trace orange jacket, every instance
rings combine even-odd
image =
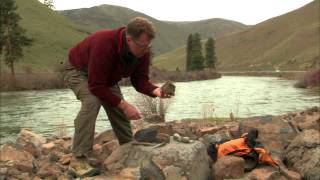
[[[240,138],[228,141],[222,144],[217,144],[216,147],[218,150],[218,158],[220,158],[227,155],[232,153],[234,155],[239,156],[243,156],[248,154],[253,151],[256,151],[259,155],[259,162],[262,163],[267,163],[271,165],[277,166],[279,164],[274,160],[272,158],[267,152],[264,148],[258,147],[252,148],[248,147],[245,141],[245,138],[243,137]]]

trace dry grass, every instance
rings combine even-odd
[[[182,71],[176,70],[178,71],[168,71],[163,69],[159,69],[155,67],[152,67],[151,69],[150,78],[155,82],[161,82],[170,80],[176,82],[194,81],[199,80],[203,80],[220,78],[221,76],[221,74],[217,73],[217,71],[213,69],[204,69],[206,70],[188,72]]]
[[[15,75],[15,78],[12,77],[11,74],[6,74],[2,73],[0,76],[0,91],[24,90],[31,90],[50,89],[54,89],[63,88],[64,86],[62,75],[59,73],[19,73]]]
[[[32,69],[25,68],[25,73],[16,73],[14,81],[10,73],[0,73],[0,91],[30,90],[53,89],[66,88],[64,84],[62,74],[57,72],[53,73],[33,73]],[[212,79],[219,78],[222,76],[214,70],[207,70],[191,72],[169,71],[164,70],[160,70],[152,67],[151,69],[150,78],[153,82],[164,82],[170,80],[176,82]],[[125,86],[131,85],[130,80],[127,78],[121,81],[118,85]]]
[[[65,123],[63,119],[61,120],[57,123],[56,130],[56,135],[61,138],[67,136],[67,128]]]
[[[210,104],[212,103],[208,104],[202,104],[201,110],[201,114],[202,118],[199,122],[199,125],[202,129],[202,127],[206,127],[208,123],[209,122],[213,120],[211,119],[214,119],[214,110],[215,112],[214,104]],[[210,121],[209,120],[210,118]]]

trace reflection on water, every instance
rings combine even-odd
[[[215,108],[213,113],[215,117],[228,117],[230,112],[233,112],[236,117],[244,117],[264,115],[277,115],[314,106],[319,106],[319,95],[307,89],[298,89],[293,87],[294,81],[284,80],[272,77],[250,77],[226,76],[219,79],[202,81],[175,83],[176,87],[176,94],[168,110],[167,116],[167,120],[174,120],[188,118],[201,118],[202,110],[204,105]],[[73,134],[73,120],[77,113],[80,107],[80,103],[75,98],[71,90],[64,89],[62,90],[47,90],[39,91],[7,92],[1,93],[1,114],[0,137],[2,142],[15,138],[21,128],[27,128],[36,132],[46,134],[55,134],[61,121],[65,123],[69,134]],[[101,110],[98,117],[96,131],[100,131],[111,128],[103,109]],[[122,91],[126,99],[136,105],[136,100],[139,95],[132,87],[121,87]]]

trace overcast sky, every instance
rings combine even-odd
[[[176,21],[192,21],[213,18],[222,18],[237,21],[249,25],[253,25],[274,17],[291,11],[311,2],[313,0],[53,0],[54,5],[57,10],[75,9],[95,6],[103,4],[117,5],[129,8],[133,10],[138,11],[159,20]]]

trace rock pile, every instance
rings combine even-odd
[[[119,146],[112,129],[96,135],[90,162],[93,166],[98,167],[102,170],[102,174],[86,179],[104,179],[111,180],[126,179],[130,180],[147,179],[191,180],[224,179],[314,179],[320,179],[320,109],[316,107],[304,111],[278,116],[268,116],[254,117],[239,121],[234,120],[221,122],[211,121],[206,123],[194,121],[177,121],[164,123],[150,124],[144,128],[151,128],[155,132],[154,141],[146,142],[132,142]],[[68,165],[72,156],[71,149],[72,137],[45,137],[27,130],[23,129],[15,143],[7,142],[0,148],[0,180],[5,179],[72,179],[68,171]],[[259,165],[253,171],[245,172],[245,162],[242,157],[226,156],[218,159],[215,163],[211,162],[206,150],[208,144],[231,139],[239,138],[242,133],[246,132],[253,127],[257,128],[260,132],[258,140],[263,143],[274,159],[278,160],[283,168],[282,172],[268,165]],[[135,128],[134,132],[139,131]]]

